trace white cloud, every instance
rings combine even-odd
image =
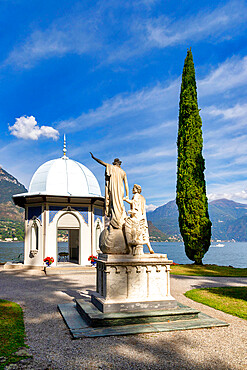
[[[162,48],[173,45],[183,43],[187,40],[197,41],[210,36],[214,38],[224,37],[225,31],[230,31],[228,38],[233,32],[234,26],[238,26],[246,21],[247,17],[246,12],[246,8],[244,2],[238,2],[234,1],[213,10],[200,12],[189,18],[180,19],[176,21],[163,17],[151,20],[146,24],[147,32],[148,42]]]
[[[213,10],[205,9],[191,17],[186,15],[176,20],[164,17],[154,18],[150,17],[150,13],[144,11],[145,4],[151,6],[156,0],[143,0],[135,3],[130,17],[123,18],[116,22],[116,17],[120,7],[131,8],[132,4],[123,4],[111,2],[98,2],[87,10],[77,7],[77,12],[72,8],[71,13],[54,21],[45,29],[36,29],[23,41],[12,50],[4,64],[7,65],[11,64],[23,68],[30,68],[38,61],[56,56],[60,57],[70,53],[79,55],[88,54],[100,59],[100,63],[113,63],[117,61],[125,61],[137,55],[141,55],[154,48],[164,48],[181,44],[186,42],[197,41],[207,38],[218,41],[232,38],[246,23],[247,17],[247,9],[244,1],[230,1],[226,5],[217,7]],[[112,36],[113,32],[122,34],[117,44]]]
[[[121,131],[117,133],[113,131],[108,134],[104,134],[104,140],[100,137],[97,141],[95,137],[89,141],[87,137],[87,139],[77,147],[73,147],[70,151],[70,156],[79,156],[90,151],[94,153],[101,153],[107,149],[111,146],[111,148],[115,147],[117,143],[118,151],[120,146],[128,144],[135,142],[136,147],[143,146],[143,141],[152,138],[153,143],[157,138],[163,137],[161,135],[167,136],[167,132],[171,130],[171,128],[173,132],[173,127],[177,128],[177,123],[174,119],[174,121],[163,122],[160,124],[153,125],[153,124],[143,129],[131,131],[132,130],[128,130],[126,135]],[[169,156],[173,157],[175,149],[174,144],[173,146],[167,145],[165,151],[163,146],[157,147],[154,149],[148,150],[135,154],[126,155],[126,150],[121,156],[121,160],[124,160],[124,163],[131,163],[136,160],[141,161],[145,161],[153,158]],[[120,156],[119,151],[117,155]]]
[[[239,138],[238,140],[241,140],[241,137],[246,133],[246,124],[247,108],[247,104],[242,104],[238,103],[232,107],[228,107],[227,100],[222,108],[222,105],[216,106],[210,106],[203,108],[203,112],[202,116],[205,118],[205,122],[210,121],[212,116],[216,123],[210,131],[206,130],[204,136],[206,140],[208,149],[213,146],[218,147],[219,139],[224,147],[225,144],[228,147],[224,149],[227,151],[232,138],[235,138],[237,134]],[[242,147],[245,147],[244,143],[241,142]],[[228,144],[225,142],[227,137]]]
[[[107,62],[112,63],[116,61],[124,61],[145,53],[155,48],[162,48],[173,47],[176,45],[183,45],[189,41],[190,46],[192,43],[207,39],[207,42],[218,40],[216,42],[232,39],[239,31],[242,27],[246,27],[247,13],[247,8],[244,1],[239,1],[229,1],[225,6],[219,6],[212,10],[207,8],[190,17],[186,13],[182,18],[174,19],[163,16],[156,18],[144,18],[136,17],[134,22],[128,24],[129,36],[126,41],[117,48],[108,52]]]
[[[175,120],[171,120],[171,121],[162,122],[161,124],[153,125],[153,124],[147,128],[136,131],[134,131],[131,133],[121,138],[121,140],[125,140],[123,141],[130,140],[135,140],[139,137],[140,139],[146,137],[152,137],[152,138],[163,133],[166,133],[168,129],[172,128],[173,127],[177,127],[177,123]]]
[[[53,127],[47,126],[43,126],[39,127],[36,120],[34,116],[23,116],[19,118],[16,118],[16,122],[13,126],[9,126],[9,129],[12,135],[16,136],[18,138],[26,139],[37,140],[42,136],[48,138],[52,138],[53,140],[57,140],[59,136],[59,132],[55,129]]]
[[[160,112],[163,122],[167,112],[177,107],[179,92],[180,78],[172,81],[167,85],[158,84],[154,87],[142,89],[131,94],[121,93],[110,99],[104,101],[101,106],[87,113],[83,113],[78,117],[69,119],[64,121],[58,122],[58,127],[64,129],[68,132],[85,130],[87,127],[105,124],[113,119],[126,116],[129,121],[132,114],[134,116],[138,114],[140,119],[140,113],[145,111],[145,118],[147,117],[147,113]],[[212,71],[204,78],[198,81],[198,94],[199,98],[221,93],[225,92],[247,84],[247,56],[242,58],[234,57],[225,61]],[[236,106],[224,113],[229,117],[238,114],[243,116],[247,106],[243,105],[242,107]],[[211,107],[205,107],[202,114],[216,114],[218,109],[218,114],[223,114],[223,108],[221,112],[219,108]],[[145,135],[145,130],[136,135]],[[164,125],[168,124],[165,121]]]
[[[158,206],[156,206],[152,204],[147,205],[146,203],[146,212],[150,212],[155,210]]]
[[[219,107],[214,106],[206,107],[208,108],[204,109],[204,113],[214,116],[221,116],[225,119],[229,120],[230,119],[242,118],[247,116],[247,103],[242,105],[238,103],[232,107],[219,108]]]
[[[176,173],[176,162],[174,157],[174,161],[168,161],[160,163],[154,162],[156,163],[152,163],[145,165],[139,165],[133,166],[132,165],[130,169],[128,169],[128,174],[134,176],[132,175],[137,175],[141,178],[148,177],[160,177],[162,173],[163,175],[166,174],[166,182],[169,177],[170,176]]]
[[[246,143],[247,139],[247,134],[246,134],[236,137],[226,138],[228,137],[222,138],[221,139],[219,144],[219,142],[217,137],[216,137],[207,143],[207,149],[206,147],[207,156],[210,157],[220,159],[232,158],[247,154],[247,147]]]
[[[121,159],[123,162],[129,165],[133,163],[140,163],[144,162],[147,163],[147,161],[151,162],[158,161],[156,160],[160,158],[169,157],[174,158],[176,154],[176,150],[175,146],[167,146],[164,150],[164,146],[159,146],[161,147],[152,147],[152,148],[148,150],[143,148],[144,150],[140,152],[136,153],[131,153],[130,155],[126,156],[122,156]],[[152,136],[152,140],[154,139]]]
[[[227,199],[236,201],[246,203],[247,199],[247,191],[243,190],[241,191],[230,193],[225,192],[213,193],[208,194],[208,200],[211,201],[219,199]]]
[[[241,58],[234,56],[221,64],[203,79],[198,81],[197,86],[198,84],[199,97],[205,96],[216,95],[219,93],[223,93],[231,89],[246,85],[247,81],[247,56],[241,59]]]
[[[117,117],[128,115],[128,120],[132,113],[136,116],[137,112],[145,112],[149,111],[152,112],[160,110],[164,111],[168,110],[177,103],[177,99],[179,88],[179,83],[177,79],[167,86],[162,86],[159,84],[152,88],[148,88],[140,90],[132,94],[120,94],[103,102],[103,104],[94,110],[92,110],[87,113],[82,113],[79,117],[60,122],[58,125],[59,128],[64,128],[68,131],[79,131],[91,126],[95,126]]]
[[[247,203],[247,187],[246,189],[247,183],[246,176],[242,177],[242,176],[237,179],[233,180],[230,176],[230,180],[229,182],[229,178],[226,177],[222,179],[224,181],[216,181],[216,177],[208,186],[207,194],[208,198],[210,201],[224,198],[241,202],[246,203]]]
[[[19,45],[14,48],[4,63],[6,65],[14,65],[23,68],[31,68],[38,60],[47,59],[56,56],[60,57],[69,53],[74,53],[79,55],[87,53],[91,51],[96,51],[101,46],[100,38],[97,27],[94,23],[93,19],[87,19],[86,16],[72,16],[70,15],[53,22],[46,30],[35,30]]]

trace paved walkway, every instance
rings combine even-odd
[[[7,271],[0,268],[0,298],[18,302],[23,308],[27,338],[27,342],[34,357],[33,362],[29,365],[23,365],[19,368],[40,369],[223,369],[247,369],[247,321],[221,312],[192,301],[183,296],[184,292],[195,287],[210,286],[247,286],[247,278],[223,278],[201,277],[171,276],[172,295],[180,302],[200,310],[207,314],[230,323],[229,327],[206,329],[125,336],[72,340],[68,330],[57,310],[57,304],[71,302],[74,298],[78,298],[88,294],[88,290],[95,290],[95,274],[91,272],[86,273],[54,276],[45,276],[40,272]]]

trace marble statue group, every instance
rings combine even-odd
[[[148,246],[150,253],[154,253],[149,241],[148,227],[145,208],[145,199],[141,194],[142,189],[140,185],[134,184],[132,192],[133,196],[131,200],[129,197],[129,190],[126,172],[121,167],[121,161],[116,157],[111,165],[97,158],[91,153],[90,153],[93,159],[105,167],[105,215],[110,221],[101,234],[100,239],[100,248],[103,253],[110,254],[129,254],[138,255],[143,253],[143,245],[146,244]],[[129,217],[127,214],[124,205],[124,201],[130,204]],[[126,194],[124,197],[124,189]]]

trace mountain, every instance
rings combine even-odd
[[[24,210],[19,207],[14,205],[12,198],[13,195],[20,193],[27,192],[27,190],[24,185],[23,185],[14,177],[6,171],[0,166],[0,220],[22,221],[23,219]]]
[[[233,239],[240,241],[247,241],[246,232],[247,222],[245,222],[245,227],[243,224],[245,219],[241,220],[243,217],[247,215],[247,204],[238,203],[231,200],[223,199],[219,199],[221,200],[216,200],[209,203],[209,212],[211,221],[213,226],[212,229],[212,235],[214,239],[229,240]],[[240,219],[242,227],[238,226]]]
[[[233,239],[237,241],[247,241],[247,204],[238,203],[231,200],[223,199],[219,199],[209,203],[209,213],[212,224],[212,239],[219,240],[229,240]],[[148,212],[147,215],[148,220],[153,222],[153,224],[163,232],[169,236],[180,236],[178,221],[178,212],[175,200],[173,200],[162,206],[157,208],[152,212]]]
[[[247,241],[247,204],[238,203],[231,200],[223,199],[219,199],[209,203],[209,212],[212,223],[212,239],[217,240],[226,240]],[[181,238],[178,222],[178,210],[175,200],[173,200],[151,212],[147,212],[147,216],[151,240],[180,240]],[[1,227],[5,227],[4,221],[23,221],[24,210],[13,204],[12,195],[28,191],[16,178],[0,167],[0,219]]]
[[[156,227],[169,236],[173,236],[180,235],[179,227],[178,222],[178,211],[177,206],[175,200],[173,200],[164,205],[157,208],[153,211],[151,212],[147,212],[147,217],[148,221],[151,221]]]
[[[228,235],[232,237],[230,238],[233,239],[237,241],[247,241],[247,216],[243,216],[232,222],[228,227]]]
[[[150,241],[156,242],[157,241],[159,242],[164,241],[168,241],[169,239],[167,235],[165,234],[160,230],[156,227],[155,227],[151,221],[148,221],[148,227],[150,239]]]

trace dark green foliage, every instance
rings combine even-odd
[[[13,238],[11,239],[17,238],[18,241],[23,241],[24,239],[24,223],[23,221],[19,221],[3,220],[0,219],[0,240],[4,240],[6,238]]]
[[[199,114],[194,64],[191,50],[188,50],[184,65],[181,88],[179,110],[179,119],[178,138],[177,142],[178,148],[177,177],[177,191],[176,202],[178,206],[179,214],[179,224],[180,230],[185,246],[186,255],[197,264],[202,264],[202,258],[207,251],[210,245],[211,231],[211,223],[209,219],[205,180],[204,178],[205,162],[202,153],[203,144],[202,133],[202,122]]]
[[[155,227],[151,221],[148,221],[148,226],[150,241],[155,242],[161,242],[166,241],[168,240],[168,236],[156,227]]]

